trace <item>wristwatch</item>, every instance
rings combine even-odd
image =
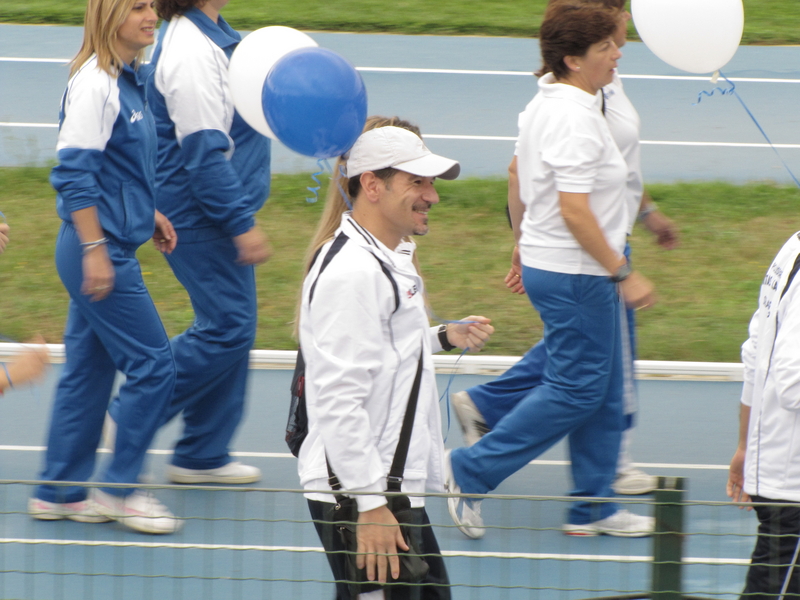
[[[610,280],[615,283],[618,283],[623,281],[629,277],[633,271],[629,264],[627,262],[620,266],[616,273],[610,276]]]
[[[439,328],[437,333],[439,341],[441,345],[443,350],[448,352],[457,347],[450,343],[447,337],[447,325],[443,324]]]

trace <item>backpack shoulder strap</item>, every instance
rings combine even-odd
[[[316,277],[310,289],[309,296],[309,304],[313,299],[314,293],[316,285],[320,276],[334,257],[341,249],[348,240],[348,236],[342,231],[334,240],[332,244],[324,258]],[[315,263],[319,255],[321,249],[318,250],[313,259],[311,265]]]
[[[342,248],[349,238],[343,231],[334,240],[332,244],[324,258],[316,277],[309,291],[309,304],[313,299],[315,288],[320,276],[336,255]],[[370,253],[378,262],[382,271],[388,279],[393,288],[395,303],[394,313],[398,310],[400,304],[399,289],[397,284],[388,266],[378,257]],[[313,266],[318,258],[322,249],[319,249],[310,263]]]

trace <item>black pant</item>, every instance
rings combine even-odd
[[[754,507],[759,520],[758,536],[748,572],[745,587],[739,600],[775,600],[780,594],[800,539],[800,505],[783,507],[763,506]],[[800,565],[794,565],[785,598],[800,599]],[[777,502],[782,503],[787,501],[769,499],[753,495],[753,502]]]
[[[425,559],[429,566],[429,573],[421,585],[407,586],[388,586],[384,588],[386,600],[451,600],[450,587],[443,587],[449,584],[449,580],[444,562],[436,539],[432,530],[428,516],[424,508],[411,509],[415,524],[427,526],[408,528],[409,534],[416,536],[421,552],[427,555]],[[335,600],[355,600],[346,582],[344,553],[345,548],[336,529],[332,524],[334,504],[320,501],[308,500],[310,513],[323,546],[336,583],[336,593]]]

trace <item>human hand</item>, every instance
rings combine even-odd
[[[637,310],[649,308],[656,303],[656,298],[653,284],[646,278],[636,271],[632,271],[628,277],[619,284],[626,306]]]
[[[658,210],[654,210],[645,216],[642,220],[643,226],[656,237],[656,242],[666,250],[671,250],[677,248],[679,244],[679,236],[677,228],[672,221]]]
[[[96,302],[104,299],[110,294],[113,289],[115,274],[112,264],[108,256],[106,245],[102,244],[93,248],[87,253],[83,255],[82,268],[83,266],[83,281],[81,289],[81,293],[91,296],[91,301]]]
[[[506,285],[512,293],[521,294],[525,293],[524,285],[521,278],[522,268],[519,250],[518,246],[516,244],[512,253],[511,267],[504,280]]]
[[[37,336],[31,343],[36,345],[24,349],[12,362],[7,365],[8,373],[11,383],[15,386],[41,379],[49,362],[49,354],[44,340],[41,336]]]
[[[745,458],[745,450],[738,447],[729,466],[729,478],[726,487],[726,494],[735,502],[740,503],[751,502],[750,496],[743,491],[744,477],[743,473]],[[752,507],[746,507],[747,511],[752,510]]]
[[[157,210],[155,212],[155,228],[153,238],[153,242],[156,249],[160,252],[170,255],[177,245],[177,235],[169,219]]]
[[[359,513],[357,528],[357,567],[366,568],[368,580],[386,583],[388,571],[393,579],[397,579],[400,574],[400,562],[397,555],[398,549],[405,551],[409,549],[404,539],[398,522],[387,506],[384,505],[375,509]]]
[[[469,349],[470,352],[475,353],[479,352],[484,346],[494,332],[494,327],[490,325],[491,320],[485,317],[472,315],[462,319],[463,323],[451,323],[447,324],[447,338],[450,343],[462,349]]]
[[[233,238],[234,243],[237,247],[238,253],[237,263],[244,265],[253,265],[266,262],[272,256],[272,250],[267,237],[256,225],[248,231]]]
[[[4,252],[6,246],[9,240],[8,236],[10,229],[9,225],[6,223],[0,223],[0,255]]]

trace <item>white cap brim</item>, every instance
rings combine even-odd
[[[393,165],[393,168],[419,176],[426,177],[435,177],[447,180],[452,180],[457,178],[460,173],[460,165],[457,161],[434,154],[428,154],[428,155],[406,162]]]

